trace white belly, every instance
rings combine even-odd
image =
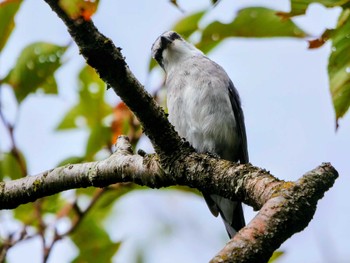
[[[236,159],[235,154],[239,145],[235,119],[228,94],[219,89],[213,89],[210,87],[201,87],[201,89],[197,89],[190,86],[186,86],[176,95],[172,90],[168,90],[169,120],[174,126],[179,135],[189,141],[194,148],[199,152],[210,152],[215,153],[225,159],[232,160]]]

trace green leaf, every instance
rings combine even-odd
[[[60,46],[49,43],[41,42],[37,42],[26,47],[21,53],[14,68],[9,73],[5,78],[4,81],[12,86],[15,92],[16,97],[19,102],[25,99],[27,95],[40,89],[45,93],[49,93],[53,94],[57,93],[57,85],[53,74],[61,66],[61,57],[67,49],[67,46]]]
[[[33,203],[29,203],[21,205],[13,210],[14,214],[14,218],[15,218],[21,221],[21,223],[35,227],[39,224],[38,223],[36,219],[35,209],[34,208]]]
[[[106,118],[112,115],[113,111],[111,106],[105,102],[105,94],[106,86],[104,82],[100,79],[95,70],[88,66],[86,66],[81,71],[79,75],[79,102],[71,108],[57,127],[57,130],[60,130],[76,128],[87,128],[90,130],[90,134],[87,145],[85,160],[92,160],[92,158],[99,150],[108,145],[111,140],[112,132],[109,124],[105,122]]]
[[[132,183],[116,183],[118,184],[113,184],[108,187],[105,191],[99,198],[95,204],[89,212],[87,216],[90,216],[94,218],[98,218],[102,222],[110,213],[116,201],[117,201],[123,196],[133,191],[138,190],[143,190],[148,188],[137,185]],[[80,188],[75,190],[78,198],[82,195],[86,198],[86,196],[91,196],[89,197],[95,196],[97,191],[101,191],[100,189],[96,190],[96,188],[90,187],[88,188]]]
[[[149,63],[148,71],[151,72],[153,68],[154,68],[158,65],[156,61],[151,56]]]
[[[24,176],[23,173],[21,166],[19,162],[12,153],[8,152],[9,153],[0,153],[0,181],[1,181],[5,178],[9,178],[13,180],[16,179],[22,178]],[[24,156],[20,152],[20,158],[22,163],[25,164],[25,160]]]
[[[101,226],[101,220],[95,217],[87,216],[83,220],[79,227],[71,236],[72,240],[79,249],[79,253],[77,257],[72,261],[73,263],[90,262],[112,262],[112,258],[118,250],[122,242],[112,242],[107,232]]]
[[[103,119],[112,113],[112,107],[106,103],[104,99],[105,93],[105,89],[106,85],[99,77],[95,71],[91,67],[87,66],[80,71],[79,77],[79,102],[70,109],[58,126],[56,130],[61,130],[82,127],[88,127],[93,129],[97,126],[102,126]]]
[[[48,214],[46,213],[55,214],[66,204],[66,200],[62,199],[60,194],[55,194],[57,195],[47,196],[44,198],[37,200],[38,203],[29,203],[22,205],[21,205],[15,209],[14,210],[14,217],[19,220],[24,224],[26,224],[30,225],[34,227],[38,227],[38,219],[37,221],[38,214],[35,207],[40,207],[40,210],[42,214]]]
[[[84,0],[59,0],[58,4],[63,9],[61,10],[65,11],[68,16],[73,19],[83,18],[86,20],[90,20],[92,15],[97,11],[99,0],[88,0],[90,1]]]
[[[173,30],[180,34],[181,35],[185,38],[187,38],[199,28],[198,25],[198,24],[200,20],[206,12],[203,10],[201,11],[197,12],[189,15],[180,20],[173,26]]]
[[[249,7],[239,11],[237,15],[231,23],[225,24],[218,21],[215,21],[210,24],[203,30],[202,39],[197,45],[203,52],[207,53],[224,39],[230,37],[243,37],[256,38],[279,37],[287,37],[302,38],[308,35],[289,19],[284,19],[277,15],[275,10],[262,7]]]
[[[14,18],[22,2],[22,0],[14,0],[10,1],[5,1],[0,3],[0,52],[1,52],[13,30],[15,25]]]
[[[110,127],[106,127],[97,125],[91,129],[91,131],[87,144],[85,158],[87,160],[93,160],[93,156],[100,150],[104,147],[106,147],[111,140],[112,131],[111,131]]]
[[[291,11],[287,13],[283,12],[279,12],[279,14],[287,18],[290,17],[305,14],[307,9],[310,4],[314,3],[318,3],[323,5],[326,7],[333,7],[340,6],[345,4],[349,1],[347,0],[291,0]]]
[[[109,187],[107,191],[103,193],[89,212],[83,219],[83,220],[71,237],[74,243],[76,244],[80,251],[79,255],[75,258],[73,262],[90,262],[92,257],[95,262],[111,262],[111,259],[118,250],[121,244],[120,242],[112,242],[107,232],[103,227],[103,221],[110,213],[116,201],[122,196],[129,192],[139,188],[139,186],[132,184],[116,184]]]
[[[118,184],[111,185],[108,189],[98,201],[92,212],[93,215],[97,215],[98,218],[103,219],[107,217],[110,213],[113,207],[114,207],[114,203],[120,199],[120,198],[129,193],[136,190],[142,190],[146,188],[132,183],[116,183]]]
[[[79,75],[79,102],[71,108],[57,127],[57,130],[60,130],[84,127],[90,129],[90,134],[87,145],[85,160],[92,160],[92,158],[99,150],[108,145],[111,140],[112,131],[109,124],[105,122],[106,118],[112,115],[113,111],[111,106],[105,102],[105,94],[106,86],[104,82],[100,79],[95,70],[88,66],[86,66],[81,71]]]
[[[57,83],[53,75],[52,76],[48,76],[45,82],[43,83],[38,91],[43,91],[48,94],[57,94],[58,92],[58,88]]]
[[[268,262],[269,263],[277,262],[277,258],[278,260],[283,254],[284,256],[284,252],[282,251],[275,251],[271,257]]]
[[[86,123],[86,120],[84,116],[84,112],[80,104],[77,104],[68,111],[56,129],[59,130],[73,129],[76,128],[80,127],[84,127]]]
[[[329,78],[330,84],[330,89],[332,97],[334,107],[336,115],[336,124],[338,128],[338,120],[346,113],[349,108],[350,104],[350,9],[346,9],[340,16],[338,21],[337,28],[333,32],[331,37],[332,43],[332,50],[329,58],[328,71]]]

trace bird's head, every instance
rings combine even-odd
[[[168,67],[171,64],[175,65],[175,64],[188,57],[194,56],[200,54],[204,54],[191,44],[187,42],[177,33],[173,31],[168,31],[159,36],[155,41],[152,46],[152,56],[166,72]]]

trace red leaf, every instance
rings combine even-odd
[[[92,15],[96,12],[98,5],[99,1],[97,0],[59,0],[59,4],[60,6],[66,13],[71,18],[75,20],[81,18],[82,18],[87,21],[91,20]]]
[[[309,40],[309,49],[318,48],[322,46],[325,42],[327,42],[333,32],[333,30],[328,29],[318,38],[313,40]]]
[[[113,132],[112,142],[114,143],[117,139],[119,135],[127,135],[129,138],[132,144],[137,142],[141,135],[141,127],[139,122],[137,119],[124,102],[120,102],[113,110],[114,115],[114,119],[112,123],[112,134]]]

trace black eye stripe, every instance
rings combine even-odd
[[[162,61],[163,59],[162,55],[163,49],[158,49],[155,54],[154,57],[155,60],[161,65],[162,65]]]
[[[163,51],[166,50],[171,43],[176,40],[179,39],[181,40],[182,38],[178,33],[174,32],[166,32],[158,38],[157,42],[153,44],[153,45],[152,49],[154,53],[153,54],[154,59],[157,61],[160,66],[164,68],[163,59]]]
[[[175,32],[172,32],[169,36],[170,39],[173,40],[177,39],[181,39],[181,36]]]

